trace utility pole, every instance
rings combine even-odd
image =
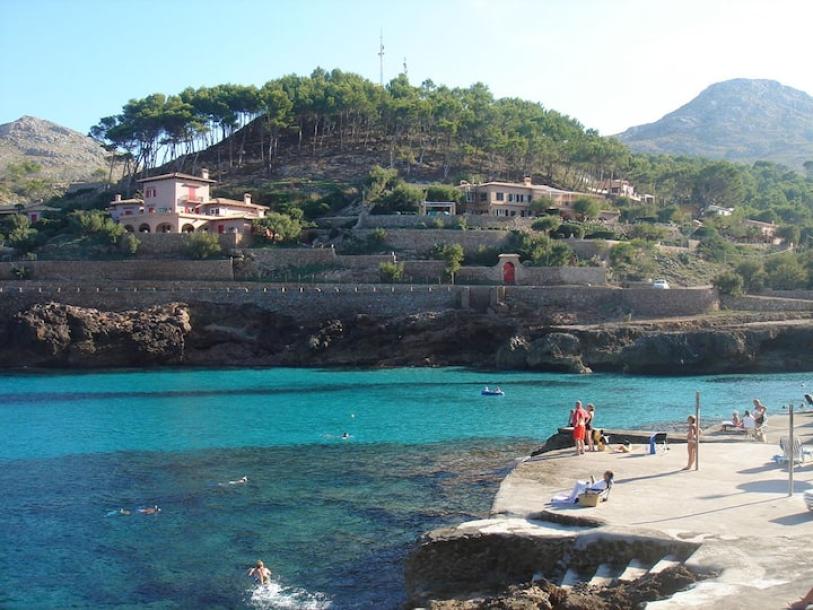
[[[695,471],[699,470],[699,451],[700,429],[701,431],[700,422],[700,392],[696,390],[696,395],[695,414],[697,431],[696,446],[695,450],[696,454],[695,465]]]
[[[796,457],[794,447],[794,409],[793,404],[791,401],[788,406],[789,412],[789,437],[787,453],[789,458],[788,463],[789,474],[788,481],[788,496],[792,498],[794,491],[794,461]]]
[[[379,56],[380,78],[380,84],[383,88],[383,60],[384,56],[383,33],[383,27],[380,31],[380,43],[378,55]]]

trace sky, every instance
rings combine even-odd
[[[188,86],[214,85],[227,82],[258,85],[288,73],[308,74],[316,67],[356,72],[374,81],[379,81],[378,35],[383,31],[385,81],[397,76],[406,61],[410,81],[417,85],[425,79],[455,87],[484,82],[497,97],[518,97],[539,102],[607,135],[656,119],[686,103],[712,83],[733,78],[768,78],[813,94],[813,39],[809,30],[813,17],[813,0],[187,0],[0,0],[0,124],[31,114],[86,133],[101,117],[117,113],[128,100],[157,92],[173,95]]]

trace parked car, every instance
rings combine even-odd
[[[658,289],[669,289],[670,287],[669,283],[664,279],[657,279],[652,283],[652,287]]]

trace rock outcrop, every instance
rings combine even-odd
[[[690,320],[608,324],[595,326],[545,325],[535,318],[457,310],[386,318],[361,314],[340,319],[317,319],[308,324],[249,304],[238,307],[191,301],[186,305],[170,304],[139,311],[112,313],[51,303],[33,306],[0,323],[0,366],[106,367],[175,364],[202,366],[464,366],[494,369],[588,373],[592,370],[653,374],[694,374],[813,370],[813,320],[800,313],[795,320],[769,319],[762,315],[699,318]]]
[[[35,305],[15,315],[6,328],[5,347],[0,354],[0,361],[7,365],[83,367],[104,367],[175,364],[183,361],[185,337],[191,330],[188,308],[184,305],[175,303],[151,308],[143,311],[130,311],[115,313],[54,303]]]

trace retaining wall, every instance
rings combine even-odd
[[[186,235],[176,234],[138,233],[136,236],[141,243],[136,256],[143,257],[176,255],[185,253],[185,241]],[[227,234],[217,235],[222,249],[227,252],[239,247],[249,247],[253,241],[252,235],[236,234]]]
[[[136,282],[118,281],[114,286],[107,283],[101,286],[88,282],[27,282],[0,282],[0,314],[9,315],[32,304],[51,301],[115,311],[145,307],[169,302],[208,303],[238,305],[249,304],[298,319],[311,321],[339,317],[347,317],[362,313],[387,317],[459,308],[462,303],[471,303],[471,293],[478,287],[456,286],[362,285],[321,285],[317,286],[196,282]],[[718,303],[715,289],[673,289],[668,291],[649,289],[623,289],[607,287],[585,287],[563,286],[533,287],[511,286],[482,288],[491,292],[490,302],[496,302],[499,294],[507,303],[537,309],[549,308],[574,312],[604,309],[606,314],[621,315],[628,313],[644,317],[662,317],[701,314],[717,308]]]
[[[749,311],[763,311],[767,312],[784,311],[813,311],[813,300],[803,300],[796,298],[781,298],[762,296],[742,296],[738,297],[728,296],[721,296],[721,303],[726,309]]]
[[[428,254],[435,244],[461,244],[465,252],[471,254],[476,253],[479,247],[496,248],[507,244],[510,232],[506,231],[476,230],[412,229],[393,229],[387,231],[385,242],[386,246],[397,252],[419,256],[424,256]],[[373,231],[366,229],[357,231],[359,237],[363,239]]]
[[[378,273],[379,265],[383,262],[396,262],[395,254],[391,253],[389,254],[359,255],[336,255],[336,262],[338,266],[347,269],[371,270]]]
[[[695,315],[717,310],[719,306],[719,300],[715,289],[707,288],[681,288],[664,291],[650,288],[634,288],[624,289],[609,287],[573,287],[569,286],[557,287],[528,287],[517,286],[504,288],[505,299],[509,304],[522,305],[535,309],[553,308],[575,311],[600,309],[607,313],[626,314],[647,317],[665,317]]]
[[[267,271],[272,271],[290,268],[299,268],[308,266],[327,265],[336,265],[337,256],[333,248],[284,248],[272,247],[261,249],[250,249],[246,251],[255,261],[258,267]]]
[[[115,287],[72,284],[16,282],[0,284],[0,314],[10,315],[32,304],[53,301],[67,304],[113,311],[141,308],[170,302],[227,304],[236,306],[248,304],[305,321],[347,317],[362,313],[387,317],[459,308],[462,289],[454,286],[358,285],[328,285],[314,286],[239,284],[231,283],[227,286],[208,283],[185,282],[128,284],[124,281]]]
[[[218,259],[216,260],[129,260],[107,261],[23,261],[11,263],[0,263],[0,280],[13,280],[17,279],[14,269],[25,269],[29,279],[36,280],[95,281],[138,280],[198,280],[229,281],[234,279],[231,259]]]
[[[411,228],[430,229],[441,223],[446,227],[453,229],[458,227],[462,221],[468,228],[478,228],[502,230],[530,230],[531,226],[538,218],[528,217],[498,217],[486,215],[476,215],[465,214],[461,215],[435,215],[431,216],[411,215],[367,215],[362,217],[360,228]]]
[[[790,299],[813,300],[813,290],[776,290],[766,289],[759,293],[761,294],[754,296],[763,296]]]
[[[606,269],[602,267],[536,267],[520,264],[516,269],[516,284],[522,286],[577,285],[601,286],[606,284]],[[460,284],[487,284],[500,285],[504,284],[502,268],[498,265],[491,267],[463,266],[456,275],[456,282]]]

